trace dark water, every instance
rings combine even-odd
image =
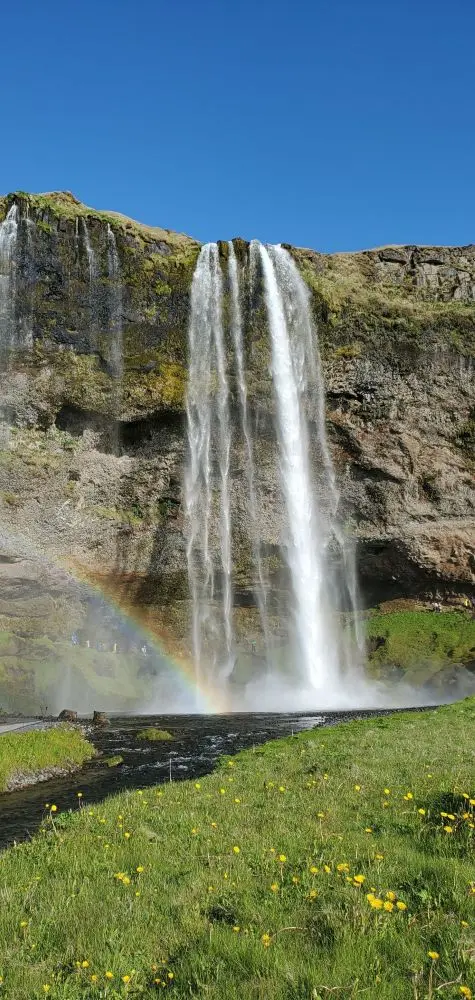
[[[385,713],[360,712],[356,713],[290,714],[243,714],[203,716],[113,717],[109,728],[91,729],[87,734],[101,755],[73,775],[48,780],[21,790],[0,795],[0,848],[27,838],[35,832],[45,814],[45,803],[56,804],[59,812],[78,808],[77,791],[83,792],[83,804],[97,802],[124,789],[141,788],[167,781],[201,776],[210,772],[221,755],[229,754],[296,732],[353,718]],[[173,742],[151,742],[139,740],[136,734],[149,724],[164,729],[174,736]],[[123,763],[116,767],[108,767],[103,760],[116,755],[123,756]]]

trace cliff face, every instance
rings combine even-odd
[[[2,346],[0,476],[1,579],[0,626],[10,628],[20,621],[24,634],[56,634],[82,620],[57,565],[65,562],[76,567],[126,603],[139,606],[185,642],[187,585],[182,503],[182,476],[185,451],[184,410],[190,282],[200,246],[186,236],[146,227],[118,215],[90,210],[66,193],[39,196],[19,194],[0,199],[0,222],[15,202],[19,210],[16,282],[9,321],[17,340]],[[367,601],[446,588],[468,593],[475,580],[473,471],[475,430],[473,357],[475,352],[475,246],[463,248],[390,247],[353,254],[326,255],[289,247],[312,292],[327,392],[327,427],[340,484],[342,520],[356,537],[359,568]],[[274,508],[276,457],[268,431],[271,404],[268,341],[256,318],[246,345],[249,397],[267,489],[260,529],[279,587],[279,512]],[[243,457],[237,444],[233,452],[234,517],[243,556],[235,567],[239,604],[248,602],[246,511],[240,500],[244,473]],[[236,253],[246,269],[247,244],[236,240]]]

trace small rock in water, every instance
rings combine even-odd
[[[93,725],[102,726],[109,726],[109,721],[105,712],[95,710],[93,713],[93,717],[92,721]]]
[[[77,720],[77,712],[73,710],[69,709],[64,709],[59,713],[58,718],[59,721],[76,722]]]

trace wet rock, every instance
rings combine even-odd
[[[76,711],[69,709],[63,709],[58,716],[58,721],[72,722],[76,722],[78,717]]]
[[[96,726],[101,726],[105,727],[110,725],[110,723],[106,713],[101,711],[94,710],[93,715],[92,724]]]

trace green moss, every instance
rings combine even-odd
[[[123,763],[124,758],[120,755],[115,755],[104,759],[104,764],[110,768],[118,766]]]
[[[153,727],[148,727],[138,732],[137,738],[141,740],[145,740],[153,742],[156,741],[169,741],[175,739],[168,731]]]
[[[43,771],[58,768],[68,770],[80,766],[95,755],[94,747],[83,737],[79,730],[65,726],[61,726],[43,730],[38,730],[21,733],[11,733],[0,736],[0,791],[4,791],[19,778],[31,778]]]
[[[370,655],[370,660],[373,670],[387,665],[394,665],[409,673],[416,683],[422,682],[432,673],[450,664],[464,663],[475,659],[475,621],[470,613],[451,611],[438,614],[432,611],[400,611],[387,614],[373,613],[368,620],[367,631],[373,650]]]
[[[355,342],[351,344],[346,345],[342,345],[338,347],[334,350],[334,354],[336,358],[346,358],[350,359],[359,357],[361,354],[361,344]]]

